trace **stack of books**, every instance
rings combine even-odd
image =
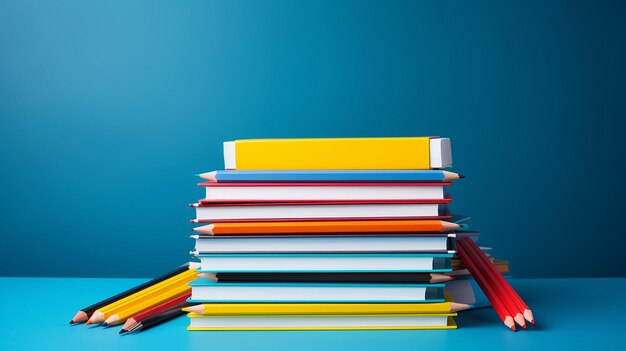
[[[190,330],[392,329],[448,329],[456,327],[453,318],[457,311],[472,307],[453,296],[467,297],[467,291],[457,285],[453,294],[445,293],[445,285],[457,276],[469,275],[455,257],[454,238],[477,236],[476,232],[462,231],[462,218],[454,218],[447,209],[451,199],[446,189],[461,176],[441,169],[452,166],[450,139],[435,137],[409,137],[405,138],[281,139],[240,140],[224,143],[225,170],[200,174],[207,181],[198,184],[206,190],[205,197],[192,205],[196,210],[196,218],[191,222],[204,224],[194,229],[195,249],[191,253],[200,260],[200,277],[191,283],[192,291],[190,302],[200,304],[189,308]]]

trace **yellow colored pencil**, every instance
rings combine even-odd
[[[123,323],[129,318],[135,315],[171,299],[179,296],[191,291],[191,287],[186,284],[182,285],[174,286],[153,297],[146,297],[145,299],[141,299],[132,304],[118,310],[106,319],[102,326],[111,326]]]
[[[302,315],[371,314],[413,314],[446,313],[456,312],[468,309],[472,307],[471,305],[453,302],[442,302],[440,303],[393,303],[385,304],[363,303],[323,303],[307,304],[295,303],[261,304],[251,303],[247,304],[231,303],[221,303],[201,304],[183,308],[184,311],[204,315],[289,315],[293,314]]]
[[[185,281],[184,285],[194,279],[197,273],[195,268],[188,270],[143,290],[96,310],[86,324],[101,323],[111,314],[110,312],[128,303],[148,294],[152,294],[154,292],[181,281]]]

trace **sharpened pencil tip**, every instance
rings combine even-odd
[[[103,322],[101,325],[101,327],[105,327],[105,328],[109,326],[110,325],[106,322]]]
[[[124,334],[128,332],[127,330],[123,329],[121,329],[118,334]]]
[[[459,174],[458,175],[458,176],[460,179],[465,178],[465,175]]]
[[[87,325],[89,325],[93,323],[91,321],[87,321],[86,324]]]
[[[535,324],[535,320],[533,318],[530,322],[534,325]]]

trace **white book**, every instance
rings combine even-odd
[[[196,209],[196,218],[194,222],[229,220],[270,220],[282,219],[286,220],[303,219],[345,219],[392,218],[396,219],[441,218],[447,214],[446,205],[434,203],[357,203],[335,204],[263,204],[256,203],[252,204],[192,204]]]
[[[429,183],[350,183],[343,184],[331,183],[293,183],[289,184],[281,183],[224,183],[209,182],[199,184],[206,189],[205,199],[217,201],[250,201],[313,200],[435,200],[444,199],[444,186],[450,183],[441,183],[437,184]]]
[[[337,253],[347,252],[358,253],[411,252],[423,252],[452,253],[451,242],[446,234],[434,236],[403,234],[399,235],[380,234],[376,235],[369,234],[364,236],[352,235],[322,235],[316,236],[312,235],[248,236],[229,236],[191,235],[190,238],[195,239],[195,247],[194,254],[218,253]]]

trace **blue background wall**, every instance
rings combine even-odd
[[[221,141],[258,137],[319,137],[441,135],[452,137],[456,170],[468,176],[453,187],[454,209],[473,216],[473,227],[483,232],[481,243],[495,247],[495,255],[510,260],[514,274],[520,277],[590,276],[626,276],[626,265],[614,263],[626,245],[626,236],[620,229],[624,211],[624,149],[626,26],[624,2],[526,1],[109,1],[0,1],[0,227],[1,235],[0,275],[61,276],[152,276],[187,260],[192,243],[187,237],[193,212],[186,205],[203,195],[193,174],[223,167]]]

